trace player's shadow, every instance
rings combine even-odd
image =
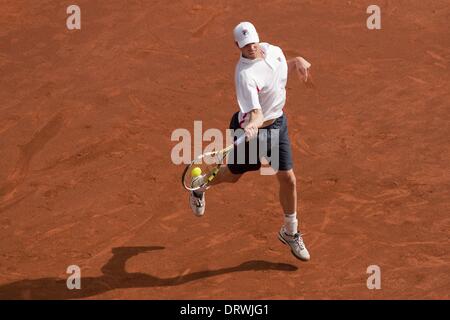
[[[248,271],[274,270],[281,271],[296,271],[298,268],[294,265],[257,260],[248,261],[233,267],[195,272],[180,276],[168,278],[161,278],[143,273],[128,273],[125,269],[125,262],[132,257],[141,253],[157,250],[161,250],[165,247],[153,246],[148,247],[120,247],[112,249],[113,256],[101,269],[103,275],[98,277],[84,277],[81,273],[81,289],[68,290],[66,283],[67,279],[51,278],[45,278],[30,280],[21,280],[0,286],[0,300],[5,300],[12,299],[16,300],[23,299],[75,299],[89,297],[106,292],[111,290],[123,288],[140,288],[164,286],[176,286],[198,280],[228,273]]]

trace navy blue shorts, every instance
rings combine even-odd
[[[258,136],[254,141],[248,142],[240,146],[235,147],[229,156],[227,165],[230,171],[234,174],[242,174],[249,171],[255,171],[261,169],[261,164],[260,159],[264,156],[269,160],[268,162],[274,171],[286,171],[293,168],[292,154],[290,141],[288,136],[287,119],[284,114],[278,118],[269,126],[259,129]],[[235,130],[235,140],[243,133],[243,129],[239,126],[238,112],[236,112],[231,119],[229,128]]]

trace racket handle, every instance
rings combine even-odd
[[[245,142],[246,137],[245,135],[241,135],[235,142],[234,144],[237,146],[238,145],[244,142]]]

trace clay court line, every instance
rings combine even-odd
[[[381,193],[377,195],[372,196],[377,199],[382,198],[386,201],[388,200],[392,200],[402,198],[408,197],[411,193],[412,192],[406,189],[402,189],[398,188],[399,189],[390,189],[386,190]]]
[[[165,55],[165,56],[170,55],[176,55],[185,58],[189,58],[189,56],[182,53],[178,51],[172,50],[163,49],[153,48],[146,48],[142,50],[142,52],[147,53],[155,53]]]
[[[410,76],[408,76],[406,77],[420,84],[427,84],[427,82],[419,78]]]
[[[49,170],[54,169],[58,167],[62,167],[62,169],[70,170],[74,167],[80,166],[86,163],[94,161],[106,154],[112,154],[112,152],[117,152],[116,149],[120,151],[118,144],[122,143],[120,139],[114,139],[110,140],[97,141],[91,144],[85,146],[66,158],[56,160],[55,162],[42,169],[36,170],[33,172],[40,172]]]
[[[438,66],[444,69],[447,69],[447,66],[441,63],[435,62],[434,65]]]
[[[220,12],[216,12],[215,14],[211,16],[208,20],[194,31],[192,33],[193,37],[198,38],[204,35],[208,27],[220,14]]]
[[[449,61],[436,53],[430,50],[427,50],[426,53],[436,60],[438,60],[442,62],[447,62]]]
[[[360,198],[358,198],[352,194],[348,193],[346,193],[336,192],[336,194],[340,196],[339,199],[340,199],[347,202],[363,204],[373,204],[378,203],[374,200],[367,200]]]
[[[447,245],[449,244],[449,241],[415,241],[398,243],[384,242],[380,241],[376,241],[377,243],[394,247],[405,247],[410,246],[429,245],[434,245],[438,244]]]
[[[13,207],[18,204],[26,198],[35,192],[37,190],[34,190],[20,197],[11,199],[12,200],[5,201],[1,207],[0,205],[0,213],[1,213]]]
[[[41,129],[36,132],[35,133],[30,141],[24,145],[20,146],[21,153],[21,157],[13,171],[6,180],[8,180],[0,189],[0,195],[5,199],[16,190],[16,188],[26,177],[28,173],[29,165],[33,157],[42,150],[49,141],[58,134],[64,123],[64,120],[61,114],[57,114]]]
[[[305,141],[301,136],[300,138],[301,133],[294,133],[294,137],[293,141],[295,146],[299,149],[300,152],[306,155],[312,156],[315,158],[321,158],[321,155],[320,155],[315,152],[311,151],[310,147]]]
[[[3,125],[2,123],[1,127],[2,127],[0,130],[0,134],[1,134],[6,131],[12,127],[15,127],[13,126],[17,125],[17,121],[9,120],[6,121],[6,124]]]
[[[138,109],[140,113],[146,113],[145,108],[145,106],[135,95],[131,94],[127,96],[128,97],[131,103]]]
[[[137,230],[141,228],[149,222],[154,216],[152,215],[146,219],[132,228],[127,230],[120,235],[111,239],[111,241],[108,241],[108,246],[97,253],[91,257],[83,261],[79,266],[86,266],[86,267],[94,261],[94,259],[99,258],[102,256],[111,252],[112,248],[121,247],[124,243],[128,241],[135,235]]]
[[[405,59],[399,58],[368,58],[369,61],[380,62],[406,62]]]

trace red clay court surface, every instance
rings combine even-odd
[[[81,8],[82,30],[69,32],[66,27],[68,1],[2,1],[0,15],[0,299],[120,299],[392,299],[407,298],[448,299],[450,290],[450,164],[450,28],[450,5],[448,1],[376,1],[382,12],[382,30],[368,31],[366,7],[374,1],[124,1],[75,1]],[[190,211],[187,192],[180,186],[182,167],[171,163],[171,132],[178,127],[193,130],[193,120],[203,120],[203,129],[226,127],[233,112],[237,110],[234,88],[234,69],[239,53],[233,45],[232,28],[243,19],[255,23],[262,40],[281,46],[288,58],[300,55],[311,61],[316,89],[305,88],[294,76],[289,79],[286,108],[299,188],[300,224],[313,259],[307,264],[296,260],[276,236],[282,221],[276,179],[249,173],[237,184],[208,190],[206,216],[197,219]],[[70,291],[66,288],[67,266],[75,264],[82,268],[82,289]],[[381,269],[382,290],[367,290],[367,266],[378,265]]]

